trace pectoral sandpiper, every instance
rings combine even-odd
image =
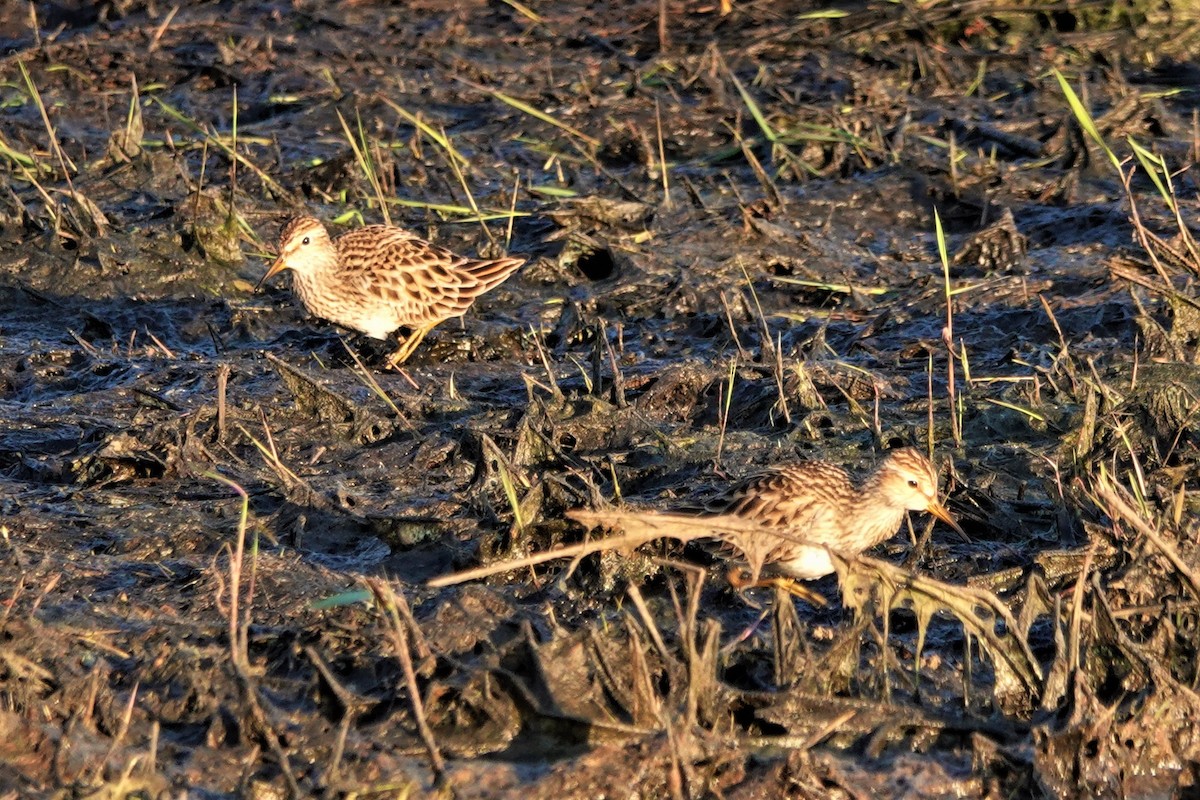
[[[293,289],[310,314],[383,341],[402,327],[410,328],[411,333],[387,361],[390,368],[406,361],[428,332],[443,321],[463,315],[478,297],[500,284],[525,262],[523,258],[479,259],[466,258],[424,240],[400,226],[368,225],[332,239],[323,224],[312,216],[301,216],[288,221],[280,234],[279,255],[259,284],[284,270],[293,270]]]
[[[939,500],[937,474],[931,461],[912,447],[889,452],[864,478],[856,479],[842,467],[818,460],[778,465],[750,477],[695,514],[641,510],[571,511],[568,515],[587,526],[600,525],[620,529],[628,536],[651,538],[666,537],[683,539],[712,538],[724,542],[740,553],[750,567],[752,577],[740,585],[757,584],[763,566],[794,579],[810,580],[835,572],[829,550],[854,556],[896,534],[908,510],[925,511],[945,522],[965,538],[965,534]]]
[[[606,527],[622,533],[432,579],[429,586],[444,586],[563,558],[578,558],[600,550],[629,549],[663,537],[680,540],[717,539],[737,551],[750,567],[749,580],[732,580],[738,587],[775,584],[816,602],[824,602],[812,592],[799,586],[794,580],[812,580],[836,571],[829,551],[854,556],[896,534],[908,510],[925,511],[951,526],[965,540],[965,534],[938,498],[937,473],[931,461],[914,448],[892,450],[865,476],[857,479],[842,467],[822,461],[805,461],[775,466],[748,478],[696,513],[668,512],[634,508],[576,509],[566,515],[587,527]],[[764,566],[789,579],[759,581]]]

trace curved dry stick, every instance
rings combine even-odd
[[[559,559],[576,558],[607,550],[629,550],[661,538],[671,538],[683,542],[706,538],[718,539],[737,549],[749,564],[756,579],[769,548],[760,543],[782,540],[804,543],[802,538],[742,520],[733,516],[701,516],[643,511],[624,511],[615,509],[599,511],[578,509],[567,512],[566,516],[589,528],[600,527],[618,528],[624,531],[621,535],[597,539],[495,563],[435,578],[426,583],[430,587],[439,588],[532,566]]]

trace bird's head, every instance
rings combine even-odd
[[[290,220],[284,225],[279,238],[278,256],[259,282],[259,287],[268,279],[285,270],[289,269],[303,275],[308,275],[328,265],[330,259],[336,260],[336,252],[326,228],[318,219],[310,216],[299,216]]]
[[[872,475],[872,480],[879,488],[880,495],[893,507],[903,507],[910,510],[927,512],[949,525],[961,535],[965,536],[961,528],[939,500],[937,473],[931,461],[914,448],[902,448],[888,453]]]

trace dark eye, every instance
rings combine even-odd
[[[302,245],[309,245],[310,243],[310,237],[305,236],[302,240]]]
[[[919,482],[915,479],[909,479],[907,482],[909,487],[916,489],[919,485]]]

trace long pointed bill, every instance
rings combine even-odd
[[[257,292],[266,281],[273,276],[283,271],[286,267],[282,258],[276,259],[268,270],[256,285],[253,291]]]
[[[966,543],[972,542],[946,508],[937,501],[933,499],[929,504],[925,510],[938,519],[944,522],[954,529]]]

